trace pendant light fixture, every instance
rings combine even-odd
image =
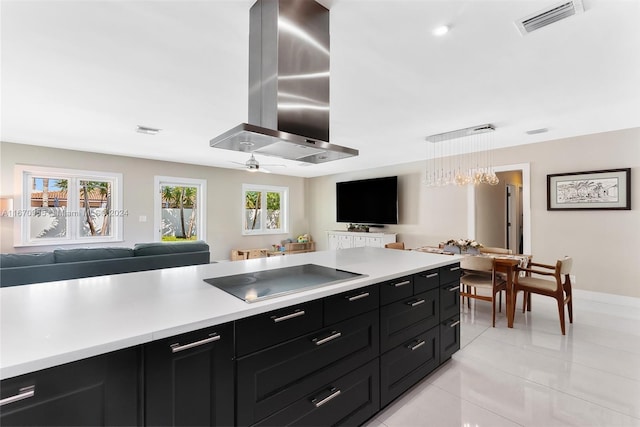
[[[500,182],[494,171],[492,155],[492,135],[495,130],[494,126],[490,124],[476,126],[429,136],[425,138],[429,143],[427,149],[426,186],[433,186],[483,184],[496,185]]]

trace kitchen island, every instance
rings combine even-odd
[[[442,318],[440,311],[444,300],[436,294],[457,297],[457,293],[441,287],[453,283],[457,289],[458,257],[366,247],[187,267],[4,288],[0,290],[1,317],[0,376],[3,380],[2,399],[15,393],[5,387],[11,381],[67,364],[134,349],[134,353],[118,359],[124,365],[137,360],[139,376],[149,373],[150,366],[156,366],[151,351],[156,345],[175,342],[177,336],[211,329],[206,338],[194,341],[212,347],[222,341],[217,330],[226,330],[228,347],[223,359],[228,360],[227,371],[238,370],[238,405],[248,407],[236,424],[252,424],[268,418],[270,423],[287,418],[298,403],[286,403],[287,411],[269,409],[283,402],[295,401],[297,397],[285,396],[291,388],[284,383],[266,393],[270,399],[244,403],[243,396],[251,394],[240,381],[254,381],[253,386],[265,388],[257,371],[268,372],[269,366],[256,366],[271,357],[282,360],[281,350],[296,351],[298,341],[311,334],[318,348],[327,343],[334,346],[340,341],[364,345],[336,356],[335,366],[317,366],[324,375],[307,375],[300,394],[315,389],[315,384],[329,371],[342,379],[365,372],[370,384],[378,383],[379,359],[387,357],[400,345],[424,347],[423,340],[415,337],[426,332],[426,311],[414,318],[397,312],[394,303],[406,307],[432,307],[430,315],[437,322],[454,318]],[[249,303],[205,282],[205,279],[303,265],[312,264],[360,274],[357,278]],[[300,328],[271,336],[261,323],[265,317],[273,325],[280,312],[298,317],[301,311],[310,320]],[[144,409],[138,409],[136,424],[151,424],[153,409],[143,402]],[[364,307],[350,314],[342,308],[335,312],[345,298],[354,298]],[[334,392],[321,393],[318,408],[322,408]],[[137,387],[138,394],[145,394],[146,378],[142,378]],[[446,281],[438,280],[436,275],[444,276],[449,265],[453,273]],[[372,302],[375,291],[375,305],[364,305],[365,292]],[[403,324],[402,331],[389,330],[399,324]],[[428,293],[436,299],[428,300],[422,297]],[[338,332],[339,327],[344,327],[352,332]],[[300,382],[300,378],[291,378],[291,384]],[[377,398],[373,405],[379,410],[380,404]],[[328,354],[324,354],[317,360],[326,360]],[[391,393],[386,399],[393,399],[396,393]],[[389,333],[390,339],[384,338],[384,331]],[[433,336],[436,328],[428,329]],[[233,401],[225,405],[233,408]],[[415,285],[424,279],[424,285]]]

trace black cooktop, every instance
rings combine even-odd
[[[287,267],[206,279],[206,282],[228,293],[249,303],[311,289],[312,288],[334,284],[360,277],[364,277],[366,275],[313,264],[305,264],[297,266]]]

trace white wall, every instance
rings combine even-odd
[[[531,251],[536,261],[551,263],[566,254],[574,257],[574,274],[576,278],[575,288],[636,297],[640,297],[640,249],[640,134],[640,128],[576,137],[496,150],[493,157],[496,165],[529,163],[531,176]],[[310,179],[308,195],[311,229],[320,249],[326,248],[325,230],[345,229],[345,224],[335,223],[335,183],[344,180],[399,175],[400,208],[400,225],[387,226],[387,231],[397,232],[399,241],[404,241],[409,248],[440,242],[452,238],[466,237],[468,200],[466,188],[452,187],[429,188],[423,185],[425,162],[416,162],[397,166]],[[546,174],[621,168],[632,167],[632,210],[618,211],[546,211]]]
[[[0,142],[0,193],[3,197],[14,194],[14,165],[21,164],[87,170],[118,172],[123,174],[124,186],[123,208],[128,210],[129,214],[124,221],[124,241],[113,246],[132,246],[136,243],[153,241],[154,193],[154,176],[158,175],[207,180],[207,235],[205,239],[211,248],[212,260],[229,259],[231,250],[237,248],[254,248],[269,247],[283,239],[309,232],[309,223],[305,215],[305,179],[274,174],[250,173],[240,170],[207,167],[118,156],[107,155],[18,144]],[[242,236],[242,183],[263,184],[289,187],[290,207],[290,233],[283,235],[255,236]],[[51,250],[51,247],[13,248],[13,219],[2,217],[0,221],[1,232],[0,247],[1,252],[25,252]],[[147,222],[138,222],[141,215],[147,216]]]

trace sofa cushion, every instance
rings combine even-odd
[[[120,258],[126,258],[134,256],[133,250],[129,248],[111,247],[103,247],[99,248],[87,248],[65,249],[57,249],[53,252],[56,263],[62,263],[98,260]]]
[[[209,251],[209,245],[203,241],[199,240],[198,241],[178,242],[166,242],[138,243],[134,245],[134,256],[142,256],[157,255],[205,251]]]
[[[54,264],[54,254],[51,252],[44,252],[42,253],[16,253],[0,254],[0,268],[8,268],[39,265]]]

